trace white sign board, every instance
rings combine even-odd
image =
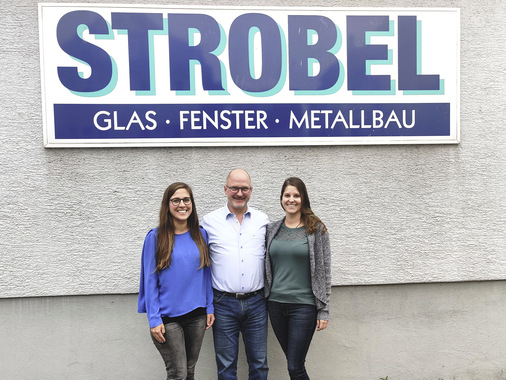
[[[44,130],[44,146],[49,147],[287,145],[404,144],[459,143],[459,67],[460,14],[458,9],[316,8],[188,7],[41,3],[39,12]]]

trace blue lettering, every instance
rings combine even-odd
[[[344,81],[344,69],[336,54],[342,42],[341,32],[330,18],[324,16],[310,15],[288,15],[287,42],[284,32],[272,17],[259,13],[240,14],[232,23],[228,35],[228,61],[231,78],[237,88],[254,96],[269,96],[283,87],[288,71],[289,75],[289,91],[299,92],[337,91]],[[153,33],[168,34],[170,91],[190,91],[195,89],[195,70],[198,63],[202,74],[202,88],[206,91],[226,91],[226,67],[219,57],[227,43],[225,33],[214,18],[205,14],[186,14],[168,13],[167,21],[168,28],[164,28],[164,15],[160,13],[132,13],[114,12],[110,14],[112,29],[128,31],[128,41],[130,91],[153,91],[154,75],[153,44]],[[110,91],[116,84],[116,68],[114,60],[105,50],[83,39],[82,32],[87,28],[91,35],[103,35],[113,37],[107,21],[99,14],[91,11],[82,10],[68,12],[59,20],[56,31],[58,44],[65,53],[88,66],[92,74],[86,76],[79,72],[78,64],[70,67],[57,66],[58,78],[66,88],[83,96],[96,96],[100,92]],[[382,61],[392,64],[388,46],[371,44],[368,36],[374,34],[393,36],[393,22],[386,15],[363,16],[354,15],[346,17],[347,27],[347,82],[349,91],[392,91],[391,75],[372,75],[368,70],[369,65]],[[419,22],[416,16],[398,16],[398,89],[404,91],[440,91],[440,75],[422,75],[420,60]],[[255,45],[257,41],[260,48],[258,54]]]
[[[322,16],[288,16],[289,54],[289,72],[290,90],[325,90],[330,88],[336,84],[340,74],[339,61],[331,51],[335,46],[337,42],[337,30],[335,25],[329,18]],[[320,69],[318,75],[311,75],[309,64],[312,60],[318,61]],[[307,40],[311,32],[316,32],[318,39],[315,44]]]
[[[104,50],[82,39],[78,32],[79,26],[84,24],[89,30],[90,34],[109,35],[109,29],[106,21],[97,13],[90,11],[72,11],[63,16],[58,23],[57,28],[57,40],[62,50],[71,56],[88,64],[91,69],[91,75],[87,78],[83,78],[76,67],[58,67],[58,76],[62,84],[69,90],[79,92],[94,92],[102,90],[107,87],[111,80],[113,69],[111,58]]]
[[[366,31],[389,31],[389,16],[347,16],[347,45],[348,67],[348,90],[353,91],[371,91],[373,90],[386,91],[390,90],[391,84],[390,75],[368,75],[366,71],[366,60],[388,60],[388,49],[387,45],[370,45],[366,43]]]
[[[130,82],[130,89],[134,91],[147,91],[151,90],[150,80],[151,78],[150,72],[149,49],[149,30],[163,30],[163,14],[131,13],[111,13],[112,29],[124,29],[128,31],[129,66]]]
[[[423,75],[419,74],[418,60],[417,47],[418,49],[417,36],[417,20],[416,16],[399,16],[398,21],[399,36],[398,37],[398,55],[399,65],[398,82],[399,90],[439,90],[439,75]]]
[[[168,14],[168,25],[170,58],[170,89],[176,91],[188,91],[192,89],[190,65],[191,67],[191,61],[198,61],[201,65],[203,88],[207,91],[220,91],[224,90],[221,78],[221,62],[213,52],[220,46],[221,33],[219,25],[213,17],[202,14]],[[194,47],[190,38],[190,33],[195,28],[200,34],[200,42]]]
[[[242,15],[236,18],[231,26],[229,34],[229,66],[232,79],[237,86],[244,91],[251,92],[264,92],[273,89],[278,83],[281,77],[282,69],[282,44],[279,27],[275,21],[270,17],[262,14],[255,14],[251,13]],[[253,42],[252,33],[253,30],[260,34],[261,40],[261,74],[259,78],[254,78],[254,59],[252,46]]]

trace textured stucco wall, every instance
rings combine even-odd
[[[345,285],[506,279],[506,135],[504,131],[506,88],[505,84],[506,36],[504,32],[506,9],[503,1],[383,1],[257,1],[255,5],[305,6],[424,7],[461,7],[461,144],[445,146],[355,146],[287,147],[60,149],[43,149],[42,128],[37,2],[3,0],[0,18],[0,297],[137,292],[141,243],[147,231],[156,224],[159,205],[164,188],[173,181],[186,181],[193,186],[200,216],[225,203],[222,187],[227,172],[234,167],[243,167],[251,173],[255,188],[251,204],[265,210],[273,220],[283,215],[277,199],[282,180],[291,175],[299,176],[307,182],[314,210],[329,227],[333,252],[333,285]],[[242,2],[201,0],[171,2],[175,4],[232,5]],[[135,3],[166,4],[162,1],[148,0]]]

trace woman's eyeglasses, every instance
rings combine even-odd
[[[184,198],[176,198],[170,199],[171,204],[174,206],[179,206],[181,201],[186,205],[188,205],[192,203],[190,197],[186,197]]]

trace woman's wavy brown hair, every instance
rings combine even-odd
[[[175,182],[168,186],[164,193],[160,210],[156,252],[156,271],[159,272],[170,266],[171,260],[171,256],[175,242],[175,229],[172,215],[170,212],[170,199],[175,192],[180,189],[184,189],[188,191],[192,204],[192,212],[187,220],[188,225],[192,239],[196,244],[200,253],[200,264],[199,269],[205,266],[208,267],[210,263],[208,248],[200,229],[198,216],[191,188],[187,184],[180,182]]]
[[[282,198],[283,200],[283,195],[287,186],[292,186],[296,187],[301,196],[301,221],[304,225],[308,234],[312,234],[318,229],[325,233],[327,230],[325,224],[315,215],[311,209],[308,194],[306,187],[304,183],[300,178],[294,177],[290,177],[285,180],[282,186],[280,198],[281,205],[283,209]]]

